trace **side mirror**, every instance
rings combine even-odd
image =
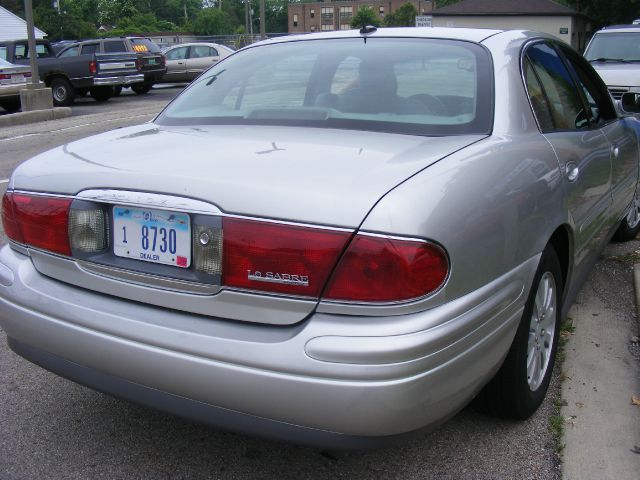
[[[640,93],[627,92],[622,95],[620,102],[620,106],[621,110],[625,113],[640,114]]]

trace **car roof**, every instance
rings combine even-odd
[[[640,32],[640,25],[614,25],[608,26],[602,29],[597,31],[598,34],[605,33],[618,33],[623,32],[621,33],[634,32]]]
[[[483,28],[434,27],[415,27],[411,28],[402,27],[398,28],[378,28],[369,33],[362,34],[359,30],[340,30],[307,34],[294,35],[272,38],[247,46],[249,47],[260,44],[273,43],[284,43],[292,41],[297,41],[321,39],[360,38],[364,37],[375,38],[434,38],[469,41],[476,43],[480,43],[493,36],[501,34],[506,34],[516,38],[524,36],[531,37],[556,38],[544,33],[525,30],[507,30]]]

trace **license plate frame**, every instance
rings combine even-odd
[[[192,259],[191,220],[189,214],[181,212],[140,207],[133,207],[116,205],[112,207],[113,229],[113,254],[118,257],[133,259],[152,264],[167,265],[182,269],[190,268]]]

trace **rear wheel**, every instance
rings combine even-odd
[[[94,87],[90,89],[90,94],[93,99],[98,102],[104,102],[109,100],[113,94],[112,86],[101,86],[99,87]]]
[[[476,408],[496,416],[523,420],[531,416],[542,403],[549,385],[555,360],[561,319],[562,278],[559,259],[553,247],[547,246],[542,255],[516,335],[504,363],[496,375],[485,387],[474,401]]]
[[[3,99],[5,100],[0,100],[0,107],[1,107],[6,111],[12,113],[18,111],[21,107],[21,103],[20,99]]]
[[[144,94],[148,93],[151,89],[153,84],[151,83],[136,83],[131,85],[131,89],[137,94]]]
[[[63,77],[55,77],[50,81],[49,85],[52,90],[53,102],[55,106],[68,106],[73,103],[75,95],[75,91],[69,81]]]
[[[621,242],[632,240],[640,231],[640,188],[637,188],[634,197],[632,204],[627,214],[616,231],[613,237],[613,240]]]
[[[113,96],[118,96],[121,94],[122,90],[123,87],[120,85],[118,85],[113,87]]]

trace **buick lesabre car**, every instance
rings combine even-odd
[[[475,399],[477,407],[501,416],[524,420],[536,410],[546,393],[554,363],[560,322],[603,246],[614,236],[627,240],[639,232],[638,145],[633,119],[619,115],[601,79],[581,56],[556,39],[527,31],[448,29],[365,29],[289,37],[257,44],[232,55],[204,73],[151,122],[76,141],[36,156],[15,169],[3,200],[3,223],[9,242],[0,252],[1,323],[13,351],[38,365],[92,388],[220,427],[290,441],[336,447],[369,446],[435,426]]]

